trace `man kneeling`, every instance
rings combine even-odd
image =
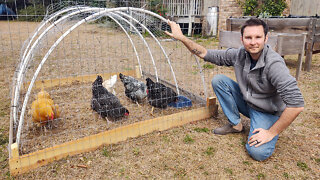
[[[296,79],[291,75],[282,57],[273,50],[270,46],[266,45],[268,38],[268,27],[265,22],[259,19],[253,18],[246,21],[241,29],[241,39],[243,46],[238,49],[214,50],[208,50],[192,41],[183,35],[179,25],[172,21],[168,21],[172,31],[171,33],[166,32],[166,34],[182,42],[190,51],[206,61],[213,63],[220,66],[233,66],[237,82],[223,75],[216,75],[212,80],[212,86],[224,113],[228,119],[229,123],[222,127],[213,130],[213,134],[225,135],[225,134],[242,132],[244,129],[241,122],[240,113],[249,118],[250,118],[250,131],[246,148],[251,157],[259,161],[264,160],[271,156],[274,150],[279,134],[291,124],[294,120],[304,109],[304,101],[301,92],[298,87]]]

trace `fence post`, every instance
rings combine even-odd
[[[306,54],[304,70],[309,72],[310,70],[311,63],[312,59],[313,49],[313,40],[315,35],[316,25],[316,19],[314,18],[312,18],[310,22],[308,35],[307,39],[306,48]]]

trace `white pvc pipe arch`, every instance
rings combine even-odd
[[[60,37],[49,50],[39,65],[31,81],[24,100],[20,117],[20,121],[18,127],[17,137],[17,141],[18,145],[20,143],[20,139],[22,127],[24,122],[24,114],[28,100],[29,97],[35,80],[47,58],[48,58],[51,53],[60,42],[72,31],[77,27],[83,23],[95,18],[98,16],[105,16],[103,15],[117,10],[111,9],[106,9],[103,11],[101,11],[90,16],[80,21],[73,26]],[[131,23],[124,19],[125,21],[135,28],[135,29],[139,34],[141,38],[145,41],[143,37],[140,33]],[[24,62],[23,67],[25,67],[29,60],[30,59],[29,55]],[[30,54],[30,51],[34,48],[36,44],[34,44],[28,54]],[[42,33],[43,36],[49,29]],[[19,83],[23,81],[18,81],[18,85],[19,87]],[[20,73],[20,77],[24,73]],[[131,17],[131,18],[135,20],[135,19]],[[150,31],[149,32],[153,35]],[[39,40],[35,41],[38,42],[38,41]],[[114,8],[117,9],[119,8]],[[156,39],[154,36],[153,37]]]

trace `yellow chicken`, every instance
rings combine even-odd
[[[42,87],[42,90],[37,94],[36,99],[32,102],[31,109],[32,118],[33,122],[40,123],[41,125],[45,125],[49,120],[52,120],[60,117],[60,113],[59,106],[57,105],[55,105],[48,92],[46,92]]]

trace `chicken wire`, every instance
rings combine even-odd
[[[18,142],[21,154],[25,154],[97,133],[139,121],[154,118],[144,111],[151,108],[146,101],[141,109],[135,108],[136,104],[125,98],[123,85],[119,79],[115,86],[117,96],[123,105],[132,110],[130,117],[114,123],[110,126],[105,121],[96,117],[90,108],[92,82],[77,81],[67,85],[62,83],[51,87],[44,87],[61,110],[61,117],[54,120],[52,127],[39,126],[31,120],[30,107],[35,96],[40,90],[36,82],[47,81],[75,77],[81,77],[89,75],[109,73],[117,74],[127,70],[133,70],[138,65],[142,76],[140,80],[144,81],[146,77],[152,77],[157,81],[164,82],[172,87],[175,91],[192,99],[192,109],[206,105],[204,99],[208,96],[205,79],[202,73],[202,63],[195,56],[191,55],[181,43],[169,38],[164,34],[165,30],[171,31],[165,19],[158,15],[145,9],[124,7],[118,8],[101,8],[86,6],[68,6],[71,4],[61,3],[50,6],[44,19],[37,27],[33,33],[29,33],[29,38],[24,42],[20,52],[19,62],[16,68],[13,84],[11,116],[13,123],[14,135],[12,139]],[[162,116],[186,110],[191,108],[176,109],[169,107],[165,109],[158,109],[156,116]]]

